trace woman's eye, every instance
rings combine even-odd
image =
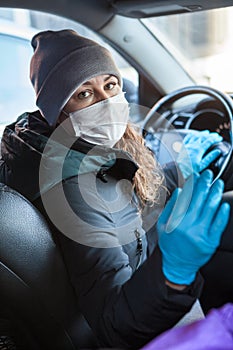
[[[117,84],[118,83],[112,82],[110,82],[106,84],[105,87],[107,90],[111,90],[115,88]]]
[[[88,91],[83,91],[81,92],[77,95],[78,99],[86,99],[87,98],[92,94]]]

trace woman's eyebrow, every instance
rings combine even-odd
[[[109,75],[103,80],[106,81],[112,77],[114,75]]]

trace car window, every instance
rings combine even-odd
[[[8,122],[24,111],[34,109],[35,107],[33,88],[32,87],[29,78],[29,59],[32,53],[32,51],[27,41],[11,35],[0,34],[0,43],[1,53],[0,76],[0,120],[2,125]]]
[[[176,58],[194,80],[197,84],[208,85],[228,93],[233,93],[233,74],[232,63],[233,59],[232,54],[233,38],[232,34],[233,12],[233,7],[198,12],[158,17],[144,19],[143,22]]]

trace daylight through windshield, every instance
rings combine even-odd
[[[233,93],[233,68],[232,70],[233,54],[232,48],[233,46],[233,7],[229,7],[223,9],[184,14],[175,15],[145,19],[143,21],[155,35],[172,53],[193,78],[197,84],[208,85],[229,93]]]

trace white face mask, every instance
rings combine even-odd
[[[125,132],[129,116],[129,106],[127,101],[124,96],[124,92],[96,103],[88,107],[76,111],[69,114],[70,120],[76,136],[81,138],[91,143],[99,145],[104,145],[110,147],[112,147],[118,142]]]

